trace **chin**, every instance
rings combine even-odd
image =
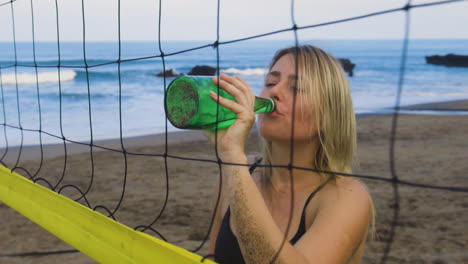
[[[259,119],[257,123],[258,132],[260,136],[264,138],[265,140],[270,141],[271,141],[272,137],[271,128],[268,127],[263,120]]]
[[[285,125],[274,122],[267,121],[263,123],[261,119],[257,124],[258,132],[266,141],[285,142],[290,143],[291,137],[290,138],[291,132],[291,125]],[[308,129],[301,127],[296,127],[295,132],[294,130],[295,136],[295,140],[294,138],[295,143],[304,142],[304,143],[309,142],[315,138],[316,134],[315,132],[313,135],[305,131]]]
[[[287,141],[291,140],[289,136],[291,132],[287,129],[284,127],[278,127],[277,125],[273,124],[270,122],[265,123],[261,121],[258,125],[258,129],[260,136],[262,136],[265,140],[270,141]]]

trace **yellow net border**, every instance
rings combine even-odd
[[[17,211],[46,230],[98,262],[103,263],[175,263],[179,264],[200,263],[203,258],[196,254],[141,232],[132,229],[70,199],[33,182],[5,167],[0,166],[0,201]],[[216,262],[205,259],[203,263],[211,264]]]

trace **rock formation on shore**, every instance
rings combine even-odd
[[[345,59],[341,58],[339,59],[338,59],[342,66],[345,72],[347,72],[350,77],[354,76],[353,75],[353,71],[356,64],[352,63],[349,59]]]
[[[198,65],[194,67],[193,67],[189,73],[186,75],[199,76],[214,76],[216,72],[216,68],[210,67],[212,66],[200,65],[202,66]],[[185,74],[176,73],[174,69],[169,69],[164,72],[157,73],[156,76],[161,77],[175,77],[180,76]]]
[[[190,75],[194,75],[199,76],[197,75],[206,76],[214,76],[216,72],[216,68],[214,68],[210,66],[202,65],[203,66],[196,65],[198,66],[193,67],[191,71],[187,74]]]
[[[156,76],[161,77],[176,77],[182,75],[184,75],[176,72],[172,69],[169,69],[163,72],[159,72],[161,73],[156,74]]]
[[[189,73],[186,75],[199,76],[214,76],[216,73],[216,68],[210,66],[204,65],[198,65],[194,67],[193,67]],[[349,76],[353,76],[353,71],[356,65],[353,63],[348,59],[345,59],[341,58],[339,59],[338,59],[342,66],[344,70]],[[173,69],[169,69],[164,72],[159,72],[161,73],[156,74],[156,76],[161,77],[176,77],[185,74],[176,73]]]
[[[427,56],[425,57],[428,64],[441,65],[453,67],[468,67],[468,56],[462,55],[450,54],[446,54],[448,55],[440,56],[441,55]]]

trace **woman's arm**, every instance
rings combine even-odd
[[[220,184],[219,181],[219,177],[218,175],[216,182],[214,193],[212,200],[212,204],[213,212],[217,211],[216,212],[214,216],[213,223],[210,232],[208,254],[214,256],[215,252],[216,239],[217,239],[223,216],[225,212],[225,211],[221,209],[224,208],[224,200],[223,194],[225,194],[225,191],[221,191],[221,195],[219,196],[220,191],[219,188]],[[218,196],[219,198],[219,203],[218,200]]]
[[[231,184],[228,191],[227,197],[230,202],[230,207],[232,218],[231,224],[236,231],[236,235],[244,258],[247,263],[270,263],[278,250],[283,240],[284,235],[277,226],[267,208],[263,198],[252,178],[249,174],[247,168],[238,166],[223,165],[223,173],[227,176],[231,177]],[[283,248],[279,257],[275,263],[308,263],[302,254],[288,243],[286,243]],[[242,155],[236,155],[236,160],[232,159],[228,162],[238,163],[242,163]]]
[[[219,185],[220,187],[220,175],[218,175],[216,181],[214,192],[212,199],[212,207],[214,213],[217,203],[218,205],[214,219],[213,224],[210,233],[210,237],[208,253],[210,255],[215,255],[215,250],[216,242],[220,228],[223,218],[226,213],[227,209],[230,205],[226,203],[225,195],[226,196],[227,183],[223,181],[221,192],[221,196],[220,194],[218,203],[218,195],[220,192]],[[247,157],[248,160],[248,164],[252,164],[256,162],[255,158],[256,157],[252,155]]]

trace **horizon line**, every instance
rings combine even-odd
[[[330,38],[326,38],[320,39],[309,39],[299,40],[299,42],[316,41],[395,41],[404,40],[404,38],[387,38],[375,39],[371,38],[353,39],[342,39],[338,38],[334,39]],[[411,38],[410,36],[409,40],[468,40],[468,38]],[[189,40],[171,39],[161,40],[162,41],[168,41],[191,42],[214,42],[217,40],[210,40],[206,39],[198,40]],[[293,39],[254,39],[242,41],[256,41],[261,42],[272,41],[270,42],[279,41],[296,41]],[[118,40],[86,40],[87,43],[93,43],[100,42],[98,43],[111,42],[119,42]],[[156,38],[155,40],[121,40],[120,42],[159,42]],[[33,43],[57,43],[57,40],[37,40]],[[83,40],[61,40],[60,43],[70,43],[83,42]],[[16,40],[16,43],[32,43],[32,40]],[[230,42],[236,39],[230,39],[228,40],[221,40],[218,42]],[[0,40],[0,43],[8,43],[13,41],[4,40]]]

